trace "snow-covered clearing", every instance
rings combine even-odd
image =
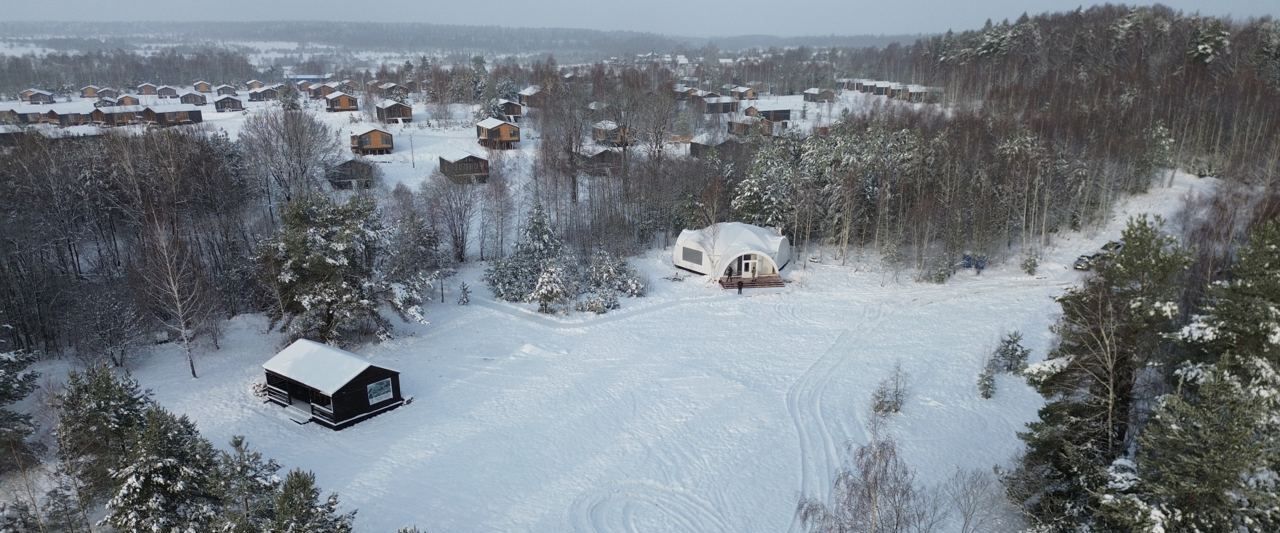
[[[322,487],[340,492],[346,505],[359,509],[358,531],[382,532],[414,523],[434,531],[564,531],[771,532],[794,530],[793,511],[800,494],[824,496],[848,445],[865,442],[870,393],[898,361],[910,376],[908,404],[889,424],[906,458],[926,484],[942,481],[956,468],[986,468],[1006,461],[1021,448],[1015,433],[1034,417],[1041,399],[1017,378],[1000,375],[994,399],[980,400],[975,383],[977,372],[1003,332],[1018,329],[1038,361],[1052,342],[1049,327],[1058,313],[1053,297],[1082,277],[1069,267],[1074,257],[1118,236],[1128,216],[1143,212],[1172,215],[1186,195],[1214,183],[1180,174],[1171,186],[1123,201],[1112,218],[1098,231],[1061,235],[1033,277],[1008,264],[977,275],[965,270],[944,286],[898,281],[874,268],[795,263],[785,273],[787,288],[737,295],[693,277],[673,283],[668,250],[656,250],[634,262],[650,279],[650,296],[623,302],[623,309],[601,316],[546,317],[525,307],[494,301],[480,283],[481,267],[472,264],[448,281],[447,303],[429,305],[430,326],[399,324],[397,339],[355,350],[402,372],[402,388],[412,403],[337,433],[314,424],[296,425],[282,409],[252,396],[251,384],[262,379],[261,366],[284,342],[260,316],[239,317],[228,324],[222,350],[199,356],[200,379],[191,379],[176,348],[163,348],[140,360],[136,375],[164,406],[195,419],[204,434],[222,446],[236,433],[284,465],[314,470]],[[453,305],[460,280],[475,288],[470,306]]]

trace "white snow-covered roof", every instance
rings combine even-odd
[[[619,127],[617,123],[611,120],[602,120],[595,123],[593,127],[604,130],[613,130]]]
[[[732,91],[739,92],[744,92],[752,90],[752,88],[745,86],[737,86],[732,88]]]
[[[385,90],[393,88],[398,87],[398,84],[397,84],[393,82],[388,82],[378,85],[378,89]]]
[[[706,252],[709,258],[715,265],[711,272],[716,273],[724,271],[729,262],[742,255],[750,253],[767,255],[775,262],[775,266],[780,269],[789,261],[789,246],[786,237],[780,234],[776,228],[767,228],[739,222],[716,223],[700,230],[683,230],[677,238],[677,247],[692,245]]]
[[[485,158],[468,152],[463,150],[455,149],[447,149],[445,152],[441,153],[440,158],[450,163],[455,163],[469,157],[474,157],[485,160]]]
[[[498,99],[498,104],[503,105],[508,104],[521,105],[517,102],[505,99]]]
[[[218,97],[213,101],[218,102],[229,100],[234,100],[239,101],[243,103],[244,102],[235,96],[229,95],[223,95]]]
[[[390,133],[385,130],[375,127],[367,127],[356,130],[353,130],[353,134],[358,136],[362,136],[375,131],[390,135]]]
[[[81,88],[81,90],[88,89],[99,89],[99,87],[91,84],[92,85],[87,85]]]
[[[191,104],[166,104],[162,105],[153,105],[145,106],[145,109],[149,109],[155,112],[159,113],[199,111],[199,107]]]
[[[342,96],[348,96],[347,94],[341,91],[336,91],[326,96],[326,100],[330,100],[335,99]]]
[[[536,94],[541,91],[541,87],[537,85],[532,85],[521,90],[518,94],[525,96],[530,96]]]
[[[332,346],[305,339],[299,339],[278,353],[262,365],[264,369],[311,387],[330,397],[357,376],[373,365],[369,361],[358,355]]]
[[[492,129],[500,126],[505,124],[515,126],[510,123],[493,117],[489,117],[477,123],[476,125],[483,128],[488,129]]]
[[[703,99],[707,103],[725,103],[736,102],[739,100],[730,96],[722,96],[718,97],[710,97]]]
[[[396,105],[401,105],[408,106],[408,104],[389,99],[384,99],[378,103],[376,107],[383,109]]]
[[[229,88],[233,88],[234,90],[234,87],[228,84],[221,84],[213,88],[216,90],[216,89]]]
[[[754,108],[758,111],[773,111],[790,110],[791,108],[789,104],[781,101],[774,101],[764,100],[762,101],[755,101],[750,107]]]
[[[803,90],[804,94],[817,94],[821,92],[820,89],[816,88],[809,88],[804,91]]]

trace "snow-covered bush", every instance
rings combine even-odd
[[[900,412],[905,403],[907,384],[907,376],[901,367],[901,363],[896,363],[892,374],[879,383],[872,397],[873,411],[878,415],[882,416]]]
[[[603,314],[609,311],[620,307],[616,292],[610,291],[597,292],[593,291],[581,296],[575,306],[576,311],[589,312],[597,314]]]
[[[1035,275],[1038,268],[1038,259],[1035,255],[1029,254],[1024,257],[1024,258],[1020,265],[1021,269],[1028,275]]]

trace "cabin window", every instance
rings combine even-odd
[[[682,260],[686,262],[701,265],[703,262],[703,253],[699,250],[687,247],[682,247]]]
[[[393,398],[393,390],[390,378],[387,378],[368,385],[367,390],[368,404],[373,405]]]

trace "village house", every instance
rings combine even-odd
[[[285,408],[291,417],[302,423],[314,422],[338,431],[365,419],[395,408],[404,403],[400,387],[399,372],[373,364],[356,354],[327,345],[300,338],[263,364],[268,400]]]
[[[179,92],[177,88],[165,85],[160,87],[156,89],[156,95],[160,98],[164,99],[171,98],[179,98]]]
[[[626,146],[630,143],[626,126],[622,126],[611,120],[602,120],[593,124],[592,129],[592,138],[595,143],[606,146],[613,146],[617,147]]]
[[[520,91],[517,95],[519,105],[527,107],[540,107],[544,104],[545,96],[540,86],[536,85],[532,85]]]
[[[36,89],[29,89],[23,92],[27,94],[23,99],[26,103],[37,105],[54,104],[55,100],[53,93],[47,91]]]
[[[392,82],[386,82],[377,85],[376,88],[378,94],[385,98],[403,97],[408,95],[408,90],[399,84]]]
[[[227,95],[215,98],[214,103],[214,107],[217,112],[242,111],[244,110],[244,103],[237,97]]]
[[[303,80],[295,83],[295,87],[299,93],[304,94],[310,94],[314,84],[311,81]]]
[[[205,81],[201,80],[193,83],[193,87],[194,91],[201,93],[211,93],[213,89],[212,83]]]
[[[772,136],[773,132],[773,122],[758,116],[743,116],[730,119],[727,124],[727,132],[734,135],[745,136],[756,134],[764,136]]]
[[[142,106],[134,105],[117,105],[117,106],[97,108],[90,113],[90,121],[101,126],[123,126],[138,123],[140,120],[140,114],[143,110]]]
[[[785,122],[791,120],[791,109],[786,104],[778,102],[758,102],[744,109],[744,114],[747,116],[763,118],[775,123]]]
[[[677,84],[672,86],[672,91],[673,95],[677,101],[687,101],[692,95],[696,93],[697,89],[693,87],[686,86],[682,84]]]
[[[708,157],[714,154],[723,159],[730,159],[735,157],[743,150],[743,145],[741,141],[731,137],[722,136],[721,137],[696,139],[690,142],[690,156],[699,159]]]
[[[141,113],[141,121],[146,124],[163,127],[193,124],[202,122],[202,113],[195,105],[181,104],[169,105],[146,106]]]
[[[512,149],[520,140],[520,130],[518,126],[505,121],[494,118],[488,118],[476,124],[478,141],[481,146],[492,149]]]
[[[361,158],[349,160],[337,165],[326,172],[326,179],[332,188],[336,190],[371,189],[378,177],[379,171],[374,164]]]
[[[390,154],[394,148],[393,135],[386,131],[376,128],[368,128],[350,136],[351,150],[355,153],[361,155],[383,155]]]
[[[579,166],[586,174],[594,176],[611,176],[620,172],[622,167],[622,153],[619,149],[600,146],[586,146],[579,154]]]
[[[198,106],[206,105],[208,103],[207,98],[204,94],[197,92],[185,92],[179,96],[179,103]]]
[[[95,85],[88,85],[80,88],[80,96],[83,98],[98,98],[98,92],[100,88]]]
[[[462,151],[449,151],[439,157],[439,169],[441,173],[452,181],[459,184],[481,184],[486,183],[489,177],[489,161],[485,158]]]
[[[120,106],[135,106],[140,105],[140,99],[133,95],[124,94],[115,99],[115,105]]]
[[[751,87],[743,86],[735,86],[730,91],[730,95],[739,100],[755,100],[757,97],[757,91]]]
[[[121,94],[118,90],[112,88],[102,87],[97,92],[97,96],[100,98],[113,98],[118,99]]]
[[[323,99],[334,93],[339,92],[338,87],[341,82],[330,82],[311,86],[311,99]]]
[[[142,83],[137,86],[136,89],[139,95],[146,95],[148,96],[157,94],[158,90],[157,86],[151,83]]]
[[[808,88],[803,93],[803,100],[806,102],[832,102],[835,98],[835,92],[831,89]]]
[[[256,79],[252,79],[244,83],[248,90],[260,89],[265,85],[264,82],[260,81]]]
[[[384,100],[375,106],[375,113],[378,121],[385,123],[401,122],[406,123],[412,122],[413,113],[412,107],[404,103],[391,100]]]
[[[101,97],[92,104],[96,107],[109,107],[117,105],[117,99],[108,97]]]
[[[237,89],[233,86],[226,84],[215,86],[214,90],[216,95],[221,96],[237,96]]]
[[[740,101],[732,97],[711,97],[702,99],[702,109],[704,114],[715,114],[734,113],[738,111]]]
[[[358,111],[358,101],[356,97],[342,92],[334,92],[325,97],[326,103],[326,111],[331,112],[335,112]]]
[[[251,89],[248,94],[249,98],[249,101],[273,101],[279,99],[279,91],[282,85],[278,84],[274,84],[270,86],[266,86],[255,89]]]
[[[520,121],[523,116],[523,106],[516,102],[504,99],[499,99],[498,103],[500,110],[508,122],[517,123]]]

